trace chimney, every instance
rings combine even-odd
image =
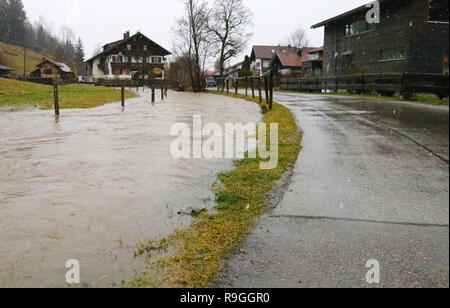
[[[130,36],[130,31],[128,31],[124,33],[124,39],[128,39]]]

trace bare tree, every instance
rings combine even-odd
[[[299,27],[293,31],[289,36],[287,40],[287,44],[292,46],[293,47],[302,48],[308,45],[309,43],[309,39],[307,33],[302,27]]]
[[[244,4],[243,0],[215,0],[213,8],[213,12],[208,24],[208,28],[213,38],[213,43],[217,45],[217,52],[216,56],[218,56],[220,76],[222,76],[224,72],[224,66],[226,61],[234,57],[242,52],[246,46],[251,34],[247,31],[252,22],[252,15],[249,9]]]
[[[174,31],[176,35],[176,41],[174,44],[176,56],[188,61],[187,69],[191,80],[191,84],[193,92],[199,92],[203,91],[205,87],[204,72],[207,60],[210,54],[210,35],[207,27],[209,15],[207,4],[202,0],[183,0],[185,7],[185,14],[177,22]]]

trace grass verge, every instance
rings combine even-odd
[[[53,86],[0,78],[0,106],[28,106],[43,109],[53,109],[54,98],[53,97]],[[68,85],[59,86],[59,103],[61,109],[74,108],[90,108],[99,106],[116,101],[120,101],[120,90],[104,87],[96,87],[88,85],[72,84]],[[135,97],[134,92],[126,91],[126,98],[130,98]]]
[[[216,209],[215,213],[201,212],[196,216],[192,225],[186,229],[177,231],[171,236],[156,244],[152,241],[142,243],[139,247],[138,255],[143,254],[149,254],[153,251],[172,251],[160,257],[148,262],[146,268],[138,274],[129,282],[124,284],[125,287],[167,287],[200,288],[208,286],[218,275],[223,258],[240,243],[244,240],[250,229],[256,221],[267,209],[265,198],[268,193],[275,187],[276,183],[287,170],[293,167],[297,159],[301,146],[301,135],[291,112],[283,106],[274,102],[272,111],[268,111],[263,101],[262,109],[264,112],[263,123],[279,123],[279,163],[277,168],[272,170],[260,170],[259,165],[261,158],[252,159],[246,158],[235,162],[235,169],[218,175],[219,182],[213,186],[216,197]],[[258,103],[257,99],[246,98],[242,95],[229,94],[228,96],[244,99]],[[221,94],[221,92],[211,91],[210,93]]]
[[[377,99],[389,101],[405,101],[418,102],[426,104],[435,105],[449,105],[449,99],[448,97],[441,99],[437,96],[433,94],[414,94],[409,100],[405,100],[398,94],[391,96],[385,96],[374,94],[362,94],[340,93],[333,93],[311,92],[296,91],[290,90],[284,90],[278,89],[275,91],[286,93],[290,93],[313,94],[321,95],[340,96],[345,96],[359,98]]]

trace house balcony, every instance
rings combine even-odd
[[[162,63],[111,63],[111,68],[114,69],[121,69],[140,70],[152,70],[155,68],[159,68],[163,69],[164,64]]]

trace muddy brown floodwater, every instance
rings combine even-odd
[[[170,153],[170,145],[175,137],[170,137],[170,127],[178,121],[192,125],[192,114],[201,114],[203,123],[214,122],[222,125],[227,122],[258,122],[261,118],[258,105],[217,95],[169,92],[169,97],[163,102],[150,103],[150,93],[139,92],[141,97],[128,100],[124,111],[117,102],[93,109],[61,110],[61,117],[57,121],[51,111],[29,109],[9,113],[7,108],[0,109],[0,287],[65,287],[66,261],[74,258],[80,261],[82,285],[93,287],[119,286],[122,280],[130,278],[141,261],[133,258],[136,246],[140,241],[165,237],[177,229],[188,226],[192,218],[177,213],[193,207],[212,207],[214,197],[210,189],[217,173],[232,168],[232,160],[181,159],[173,160]]]

